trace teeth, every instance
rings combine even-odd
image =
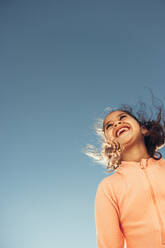
[[[117,138],[119,136],[121,132],[129,130],[129,128],[128,127],[124,127],[120,129],[119,129],[117,133]]]

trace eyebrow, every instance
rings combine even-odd
[[[109,120],[104,126],[103,124],[103,131],[109,123],[113,121]],[[116,116],[119,117],[124,114],[127,114],[124,112],[121,113]]]

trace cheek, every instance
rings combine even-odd
[[[134,126],[133,130],[134,128],[134,133],[139,136],[141,133],[140,126],[138,124],[134,125]]]
[[[113,136],[112,134],[112,130],[108,130],[105,132],[105,136],[106,140],[110,140]]]

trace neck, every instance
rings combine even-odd
[[[145,145],[144,143],[142,144],[136,144],[135,146],[128,148],[126,149],[128,150],[123,151],[123,153],[121,157],[121,161],[132,161],[139,162],[142,158],[146,159],[150,157],[148,153],[147,154],[147,150]]]

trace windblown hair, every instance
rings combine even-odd
[[[152,95],[152,102],[154,109],[149,108],[151,113],[149,118],[147,111],[147,107],[146,103],[139,101],[137,106],[132,107],[126,104],[123,104],[117,109],[109,112],[109,114],[115,111],[122,111],[133,117],[139,124],[140,126],[144,126],[148,131],[144,138],[144,142],[148,153],[152,158],[157,160],[161,159],[162,155],[157,151],[165,145],[165,112],[164,107],[162,103],[156,104],[153,102],[157,99]],[[102,148],[100,152],[98,152],[97,148],[92,145],[87,145],[85,149],[85,154],[93,158],[97,162],[106,165],[107,173],[114,171],[118,168],[121,162],[121,158],[122,148],[118,142],[108,143],[105,141],[103,120],[99,119],[95,125],[96,134],[99,136],[101,143]],[[134,111],[138,105],[139,109],[136,111]]]

